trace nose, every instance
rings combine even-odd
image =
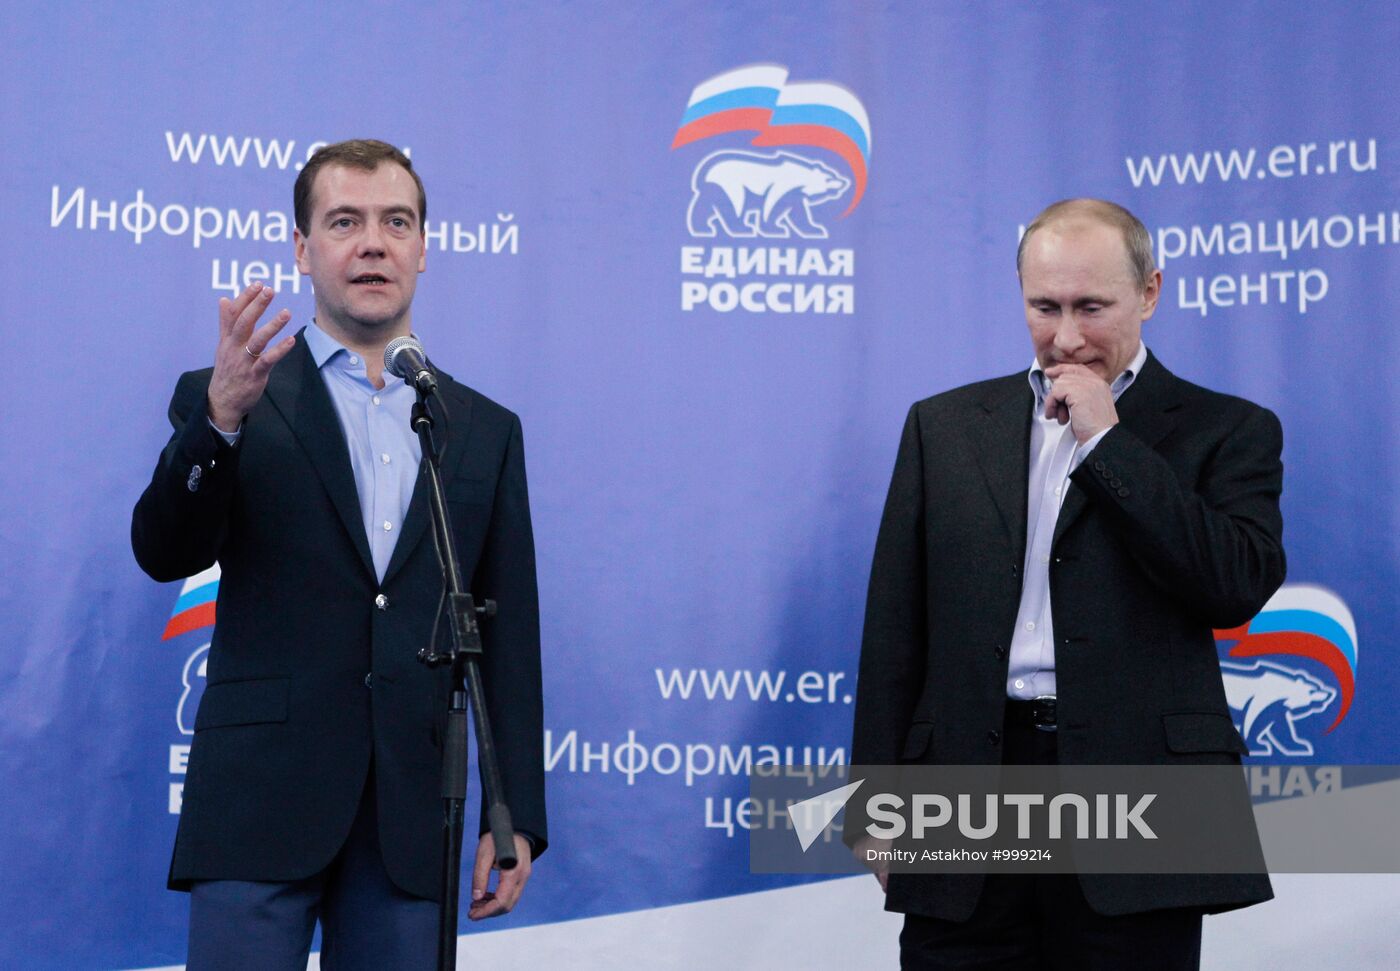
[[[363,256],[383,256],[386,251],[382,227],[376,222],[370,221],[366,226],[360,237],[359,254]]]
[[[1058,356],[1062,359],[1072,357],[1085,343],[1080,329],[1073,313],[1067,313],[1062,316],[1055,333],[1053,342]]]

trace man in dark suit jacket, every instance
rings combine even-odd
[[[858,764],[1236,764],[1246,750],[1229,717],[1211,629],[1243,624],[1283,582],[1281,429],[1275,415],[1246,401],[1200,388],[1172,375],[1141,343],[1141,324],[1154,313],[1162,285],[1145,228],[1122,207],[1094,200],[1071,200],[1050,207],[1026,229],[1017,260],[1036,362],[1029,371],[963,387],[916,403],[908,415],[879,534],[870,583],[857,694],[852,761]],[[888,909],[907,914],[901,945],[906,967],[1040,967],[1046,960],[1076,968],[1190,968],[1199,963],[1200,915],[1269,899],[1268,876],[1258,874],[1033,876],[880,874]],[[1247,799],[1219,810],[1252,834]]]
[[[308,162],[296,183],[296,260],[315,285],[317,320],[298,337],[277,338],[291,315],[285,310],[255,329],[273,294],[259,283],[220,304],[220,336],[214,368],[182,375],[169,410],[175,430],[133,515],[133,545],[140,565],[157,580],[177,580],[220,562],[222,575],[205,692],[199,709],[170,875],[171,887],[192,890],[190,968],[304,967],[316,920],[323,924],[322,967],[434,967],[441,870],[441,750],[450,681],[447,669],[428,670],[415,656],[432,638],[443,586],[409,414],[414,392],[382,371],[383,347],[409,330],[412,295],[425,262],[425,195],[407,157],[383,142],[355,141],[326,147]],[[450,422],[436,425],[445,493],[463,573],[477,597],[498,600],[499,615],[483,624],[482,671],[520,863],[487,889],[495,855],[487,833],[477,848],[469,915],[479,920],[511,909],[546,841],[537,589],[520,422],[512,413],[438,371],[438,392]]]

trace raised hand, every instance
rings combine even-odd
[[[213,372],[208,391],[208,413],[216,427],[230,433],[236,431],[244,418],[261,397],[272,369],[295,345],[295,337],[291,335],[273,345],[278,333],[291,319],[290,311],[284,309],[255,331],[255,326],[275,295],[272,289],[261,283],[254,283],[233,299],[221,298],[219,302],[219,320],[220,332]]]

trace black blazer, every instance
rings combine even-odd
[[[1059,757],[1063,764],[1235,764],[1246,750],[1229,716],[1212,630],[1243,624],[1259,610],[1283,581],[1281,427],[1271,411],[1179,380],[1150,355],[1141,373],[1116,403],[1120,421],[1074,472],[1057,521],[1050,570],[1058,695]],[[997,764],[1007,696],[1008,652],[1019,606],[1026,541],[1029,440],[1033,397],[1025,371],[943,393],[915,404],[908,415],[878,536],[869,588],[856,703],[852,761],[861,764]],[[1084,875],[1080,878],[1087,901],[1101,914],[1122,914],[1180,905],[1221,911],[1271,897],[1267,876]],[[981,875],[890,875],[886,909],[956,920],[969,918],[983,885]],[[1221,812],[1249,814],[1245,799]]]
[[[220,562],[222,574],[205,691],[197,716],[170,876],[173,889],[201,879],[296,880],[327,866],[347,837],[373,757],[381,843],[387,871],[401,889],[426,899],[439,896],[441,837],[440,758],[449,677],[415,660],[429,639],[442,585],[428,518],[426,484],[420,476],[383,583],[376,581],[345,440],[327,390],[303,339],[272,372],[265,394],[247,417],[240,442],[232,449],[208,427],[205,403],[211,369],[183,374],[169,408],[174,433],[133,513],[132,542],[138,563],[157,581],[177,580]],[[506,793],[516,828],[534,836],[536,855],[546,847],[540,655],[536,575],[520,422],[514,414],[441,373],[438,386],[452,418],[442,447],[442,475],[463,573],[476,596],[497,599],[500,613],[482,624],[485,651],[481,666]]]

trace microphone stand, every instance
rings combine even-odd
[[[483,651],[476,615],[494,616],[496,603],[488,599],[479,607],[464,588],[439,471],[440,458],[432,432],[434,422],[424,390],[416,388],[418,399],[412,409],[411,424],[418,436],[422,450],[424,474],[428,481],[433,536],[444,578],[444,595],[451,623],[451,647],[447,653],[436,653],[436,638],[418,653],[418,660],[430,667],[451,665],[451,689],[444,742],[441,792],[444,803],[443,836],[443,868],[439,914],[438,971],[455,971],[456,961],[460,876],[467,774],[467,711],[469,706],[474,718],[488,824],[494,843],[497,867],[504,872],[517,866],[512,818],[502,796],[502,782],[478,663]]]

